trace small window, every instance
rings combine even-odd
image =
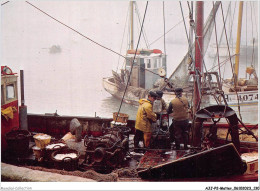
[[[157,66],[157,59],[155,59],[154,62],[154,67],[156,70]]]
[[[10,84],[12,85],[7,85],[6,88],[6,100],[10,100],[15,98],[14,84]]]
[[[145,61],[146,65],[146,68],[151,68],[151,60],[150,59],[146,59]]]
[[[162,67],[161,59],[159,58],[157,59],[158,67]]]
[[[126,60],[126,66],[130,66],[130,61],[128,60]]]
[[[1,85],[1,105],[5,104],[4,101],[4,92],[3,85]]]

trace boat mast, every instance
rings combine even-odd
[[[195,66],[194,71],[195,69],[194,78],[194,84],[193,113],[195,115],[199,108],[200,94],[199,85],[200,87],[201,79],[202,66],[203,46],[203,18],[204,14],[203,11],[204,5],[203,1],[197,1],[196,4],[196,14],[195,19],[196,25],[195,50]],[[201,135],[200,131],[201,123],[194,120],[192,126],[192,145],[195,147],[200,146],[201,142]]]
[[[133,25],[134,24],[133,21],[134,23],[133,18],[133,13],[134,9],[133,11],[134,4],[133,6],[134,2],[135,1],[130,1],[130,7],[131,11],[130,9],[131,17],[131,26],[130,31],[131,29],[130,34],[131,32],[130,37],[131,35],[130,39],[131,37],[131,42],[130,49],[133,50],[134,48],[134,42],[133,37],[134,39],[133,34],[134,36]]]
[[[239,7],[238,24],[237,33],[236,50],[235,62],[234,77],[234,82],[235,88],[238,84],[238,79],[239,65],[239,61],[240,47],[241,35],[242,21],[243,5],[243,1],[240,1]]]
[[[204,7],[204,2],[202,1],[197,1],[196,4],[196,32],[195,49],[195,70],[194,87],[193,112],[195,114],[199,108],[198,109],[201,95],[200,97],[200,92],[199,87],[201,82],[201,78],[200,74],[202,74],[202,69],[203,49],[203,27],[204,21],[203,23],[204,17],[203,9]]]

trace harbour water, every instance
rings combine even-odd
[[[47,16],[24,1],[17,1],[8,3],[1,7],[1,65],[6,65],[19,74],[19,70],[23,69],[25,77],[25,103],[28,107],[28,113],[36,113],[40,114],[56,112],[60,115],[97,116],[111,118],[113,112],[118,112],[121,101],[114,98],[102,88],[102,78],[112,75],[111,69],[116,70],[118,66],[122,68],[123,59],[110,51],[101,47]],[[120,51],[129,1],[34,1],[33,4],[60,21],[106,47],[120,53],[125,54],[126,44]],[[183,23],[181,23],[166,35],[166,47],[168,76],[173,72],[188,50],[188,46]],[[149,5],[144,28],[148,38],[152,42],[163,34],[162,1],[152,1]],[[166,2],[166,31],[178,23],[182,18],[178,1]],[[130,119],[135,119],[137,107],[123,103],[120,112],[129,114]],[[162,38],[150,46],[152,48],[164,50]],[[205,3],[205,20],[212,6],[212,3]],[[245,50],[241,56],[241,72],[245,66]],[[144,13],[145,2],[138,2],[140,13]],[[230,64],[226,64],[226,78],[231,78],[230,71]],[[205,64],[212,63],[212,57],[205,55]],[[247,59],[251,64],[252,48],[247,53]],[[258,62],[257,49],[254,49],[255,53],[254,57],[256,66]],[[188,8],[183,10],[188,16]],[[245,46],[245,36],[241,41]],[[218,26],[222,26],[220,18]],[[224,2],[224,9],[228,3]],[[241,78],[246,74],[242,73]],[[213,38],[212,43],[216,43]]]

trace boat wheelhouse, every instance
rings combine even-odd
[[[4,137],[6,133],[7,133],[12,130],[20,128],[19,127],[19,123],[18,102],[18,97],[17,80],[18,76],[14,73],[12,71],[8,66],[1,66],[1,139],[2,151],[6,149],[7,145],[7,144]]]
[[[159,75],[153,75],[155,74],[153,73],[158,74],[158,71],[162,71],[166,74],[166,55],[162,53],[163,52],[157,49],[153,49],[155,50],[138,50],[137,52],[134,50],[129,50],[127,51],[126,62],[126,70],[130,73],[131,68],[131,64],[134,63],[130,80],[130,85],[135,87],[139,87],[143,88],[148,89],[154,88],[154,83],[161,78]]]

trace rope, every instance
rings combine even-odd
[[[5,5],[5,4],[9,3],[9,1],[5,1],[7,2],[1,4],[1,6]]]
[[[253,11],[255,20],[255,24],[256,28],[255,26],[256,30],[256,39],[258,39],[258,24],[256,20],[258,18],[258,14],[257,16],[255,12],[257,11],[255,11],[256,7],[258,7],[258,5],[257,3],[257,6],[254,6],[253,7]]]
[[[251,66],[255,68],[254,64],[253,66],[254,60],[254,41],[255,39],[253,37],[253,45],[252,58]]]
[[[183,21],[185,29],[187,39],[189,47],[189,52],[190,56],[192,59],[193,60],[191,52],[192,49],[191,46],[189,39],[186,25],[183,12],[181,1],[179,1],[182,14]],[[190,9],[190,16],[192,14]]]
[[[25,2],[27,3],[44,14],[56,21],[61,24],[75,32],[87,39],[92,42],[99,46],[112,52],[126,59],[126,57],[118,53],[111,49],[106,47],[95,41],[84,35],[78,31],[63,23],[50,15],[34,5],[27,1]]]
[[[142,31],[144,39],[147,49],[149,49],[149,44],[147,38],[147,36],[145,32],[145,30],[143,27],[143,33]],[[134,2],[136,6],[136,8],[138,19],[140,25],[141,27],[141,23],[139,9],[136,3]]]
[[[219,43],[220,45],[223,37],[224,28],[223,26],[222,30],[219,41],[217,44],[218,45]],[[227,11],[227,15],[225,19],[225,24],[227,22],[228,14],[230,11],[229,12],[231,5],[231,3],[229,3],[228,10]],[[214,56],[213,66],[215,66],[216,60],[218,56],[218,54],[216,54],[215,58]],[[231,29],[232,31],[232,28]]]
[[[61,24],[75,32],[92,42],[99,46],[112,52],[122,57],[127,60],[129,60],[129,59],[122,55],[109,48],[106,47],[95,41],[84,35],[78,31],[63,23],[50,15],[39,8],[32,4],[27,1],[25,2],[27,3],[44,14]],[[156,73],[145,68],[141,67],[142,68],[147,71],[154,74],[159,76],[160,75]]]
[[[144,15],[142,23],[141,30],[139,35],[138,42],[136,47],[135,56],[134,54],[133,64],[131,65],[130,74],[129,74],[125,90],[124,91],[123,97],[122,97],[118,112],[117,113],[116,120],[114,121],[117,121],[118,115],[121,109],[123,101],[125,96],[126,90],[127,90],[130,79],[131,76],[134,63],[134,62],[136,55],[140,40],[142,32],[144,22],[145,18],[148,5],[148,1],[147,1]]]
[[[164,30],[164,52],[166,56],[166,45],[165,32],[165,11],[164,0],[163,2],[163,16]]]
[[[121,54],[123,43],[124,38],[126,29],[127,19],[128,17],[130,7],[129,9],[130,5],[129,5],[126,18],[124,29],[123,36],[120,49],[120,54]],[[119,65],[120,61],[120,56],[118,59],[118,63],[116,71],[117,73]]]
[[[247,4],[248,4],[246,1],[246,69],[247,67]],[[247,80],[247,73],[245,70],[245,74]]]
[[[217,50],[218,64],[219,68],[219,72],[220,84],[221,85],[222,84],[221,81],[221,76],[220,65],[219,56],[218,41],[217,34],[216,25],[216,21],[214,16],[215,33],[215,38],[216,36],[215,40],[216,39]],[[213,9],[214,7],[214,2],[212,2],[213,4]],[[222,87],[220,86],[220,87],[222,91]]]
[[[222,67],[225,63],[226,65],[226,63],[229,59],[228,57],[227,59],[221,62],[220,63],[220,67]],[[208,70],[211,71],[216,67],[218,66],[214,66],[210,69]],[[235,54],[231,56],[231,58],[237,55],[238,54]],[[225,77],[221,78],[224,79],[224,78]]]
[[[254,40],[253,29],[253,20],[252,22],[252,32],[253,44],[253,48],[252,57],[252,61],[251,66],[255,68],[255,65],[252,64],[255,63],[254,60],[254,42],[255,38]],[[252,20],[252,15],[253,11],[252,6],[250,1],[251,9],[251,18]],[[257,25],[256,24],[256,26],[257,26]]]
[[[232,19],[231,23],[232,23],[230,27],[231,27],[229,39],[230,42],[231,40],[231,45],[233,51],[233,40],[233,38],[232,33],[234,21],[234,19],[237,2],[235,2],[235,5]],[[225,68],[224,67],[223,76],[223,80],[224,78]],[[232,50],[232,55],[233,53],[233,52]],[[231,15],[231,10],[230,13]],[[223,28],[224,30],[224,27]]]
[[[177,26],[183,22],[183,20],[180,21],[170,29],[164,34],[159,37],[151,43],[149,44],[150,46],[156,42],[163,37]],[[186,16],[185,18],[186,20],[188,16]]]
[[[222,2],[220,2],[221,6],[222,14],[223,23],[224,23],[225,34],[228,50],[229,56],[231,67],[232,72],[233,76],[233,80],[234,78],[234,72],[231,58],[230,53],[229,45],[227,37],[226,28],[224,20],[224,16]],[[242,118],[240,110],[240,103],[238,95],[236,88],[236,83],[234,83],[235,87],[235,89],[234,87],[237,98],[238,102],[238,106],[239,116],[242,121]]]

